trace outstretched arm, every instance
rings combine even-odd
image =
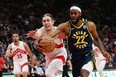
[[[31,37],[35,39],[38,39],[42,37],[42,30],[41,29],[38,29],[30,31],[27,33],[27,38]]]
[[[98,47],[99,47],[102,52],[106,51],[104,45],[103,47],[103,43],[102,43],[100,38],[99,37],[96,29],[96,25],[92,22],[88,22],[89,28],[90,31],[94,40],[94,41]]]
[[[96,25],[92,22],[88,22],[89,28],[90,31],[94,40],[94,41],[101,51],[103,54],[104,52],[103,56],[104,54],[108,56],[106,57],[110,63],[111,61],[110,56],[106,50],[102,42],[101,41],[101,40],[98,35],[96,28]]]
[[[60,24],[57,28],[57,29],[49,36],[54,37],[59,34],[65,31],[65,29],[66,23],[64,23]]]

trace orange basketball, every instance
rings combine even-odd
[[[42,52],[44,52],[44,53],[48,53],[53,51],[55,47],[55,42],[54,39],[49,36],[42,37],[40,40],[39,39],[37,43],[38,43],[38,47],[42,48],[43,50]],[[36,41],[37,41],[37,40]],[[37,45],[36,45],[37,46]],[[39,46],[40,45],[40,46]],[[37,47],[36,48],[37,48]]]

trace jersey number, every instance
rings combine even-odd
[[[17,54],[18,59],[19,58],[22,58],[22,54]]]
[[[85,37],[83,36],[76,36],[77,42],[74,44],[76,45],[85,43],[83,44],[86,44],[85,40],[84,42]]]

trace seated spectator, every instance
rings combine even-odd
[[[31,77],[46,77],[45,74],[45,69],[43,65],[41,65],[41,60],[38,60],[35,65],[31,70],[31,75],[30,73]]]

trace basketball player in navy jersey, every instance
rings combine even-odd
[[[70,52],[72,53],[72,61],[71,59],[72,65],[72,71],[73,77],[80,77],[78,76],[84,77],[88,77],[92,71],[93,69],[92,54],[91,56],[92,46],[92,36],[96,42],[98,47],[99,47],[102,52],[106,52],[106,51],[97,33],[96,29],[96,25],[91,21],[87,21],[87,19],[81,18],[82,12],[80,8],[76,6],[72,6],[70,9],[70,20],[64,23],[60,24],[56,30],[51,34],[51,37],[53,37],[60,33],[60,32],[64,32],[66,36],[68,36],[67,43],[69,47],[68,47]],[[107,54],[108,56],[110,55],[108,54]]]

